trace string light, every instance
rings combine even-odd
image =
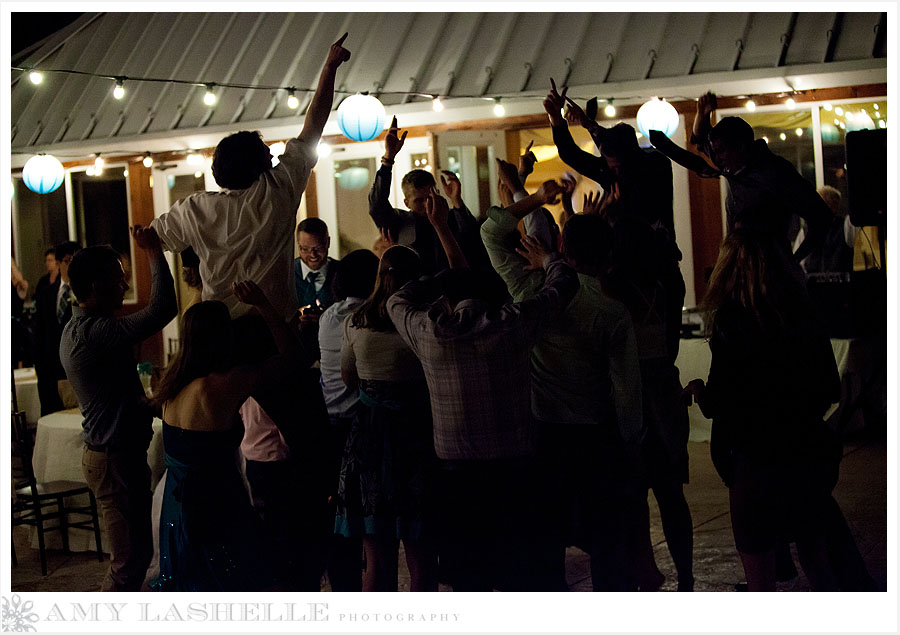
[[[499,97],[495,99],[495,104],[493,108],[493,112],[496,117],[503,117],[505,114],[505,108],[501,102]]]
[[[749,99],[745,104],[745,106],[746,110],[751,111],[755,111],[756,107],[756,103],[751,99]]]
[[[873,104],[873,106],[874,110],[878,111],[879,109],[879,105],[877,104]]]
[[[832,111],[833,109],[833,108],[832,104],[828,103],[825,103],[823,106],[824,110],[828,111]]]
[[[187,155],[186,160],[188,164],[193,165],[202,165],[203,161],[203,156],[200,154],[192,151]]]
[[[150,152],[146,152],[145,154],[142,162],[145,168],[151,168],[154,162]]]
[[[206,86],[206,92],[204,96],[203,100],[206,105],[211,106],[215,104],[218,99],[213,91],[214,84],[208,83]]]
[[[762,138],[767,145],[769,142],[769,141],[768,137],[764,136]]]
[[[795,100],[791,97],[789,97],[785,102],[785,104],[788,108],[792,110],[796,108],[796,104]]]
[[[804,131],[803,130],[802,128],[797,128],[795,131],[795,132],[798,137],[802,136]]]
[[[194,177],[199,179],[200,178],[203,176],[203,172],[199,170],[194,173]]]
[[[835,114],[839,116],[843,116],[844,115],[844,111],[843,108],[839,107],[836,107],[834,110]]]
[[[103,171],[105,163],[103,159],[100,155],[100,153],[97,153],[93,164],[94,170],[94,174],[97,176],[101,175]]]
[[[113,97],[118,100],[120,100],[124,97],[125,93],[124,86],[124,80],[117,78],[115,87],[113,91]]]
[[[295,94],[295,89],[291,88],[289,91],[287,102],[288,107],[291,109],[297,109],[299,106],[299,101]]]
[[[609,99],[604,111],[605,116],[609,118],[615,117],[616,113],[616,110],[612,102],[614,100]]]
[[[123,177],[127,177],[126,178],[129,176],[129,172],[127,168],[125,168],[123,172]]]
[[[440,112],[444,110],[444,105],[439,97],[435,97],[432,101],[432,107],[434,112]]]
[[[787,138],[785,133],[780,133],[779,138],[783,141],[787,140],[785,139]]]
[[[36,85],[41,84],[43,80],[43,74],[38,71],[31,71],[29,74],[29,78],[32,83]]]

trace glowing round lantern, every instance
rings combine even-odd
[[[667,137],[671,137],[677,129],[679,124],[679,115],[673,106],[666,101],[655,97],[640,107],[637,113],[636,120],[638,128],[644,136],[649,137],[650,130],[658,130],[664,133]]]
[[[375,138],[382,132],[386,118],[385,108],[378,99],[370,95],[356,94],[345,99],[340,105],[337,111],[337,122],[343,134],[350,139],[356,141],[367,141]]]
[[[353,190],[357,190],[369,187],[371,183],[371,179],[368,168],[363,167],[349,167],[336,174],[338,182],[342,189]]]
[[[51,193],[60,187],[64,179],[64,170],[62,165],[54,156],[43,154],[32,157],[27,161],[23,169],[22,177],[24,182],[29,189],[39,194]]]

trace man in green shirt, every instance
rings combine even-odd
[[[639,361],[632,321],[625,306],[604,294],[599,278],[612,245],[611,230],[602,218],[578,215],[568,221],[563,231],[563,255],[578,273],[580,289],[559,319],[536,344],[532,353],[532,411],[540,426],[538,451],[547,470],[547,499],[553,507],[546,515],[557,523],[546,537],[556,543],[556,581],[561,590],[565,590],[565,547],[577,541],[590,551],[594,591],[636,590],[628,556],[630,514],[641,495],[639,444],[643,434]],[[521,241],[531,246],[528,252],[515,249],[518,221],[536,209],[530,197],[504,208],[492,207],[480,231],[493,266],[506,283],[515,302],[530,298],[541,288],[545,273],[521,254],[537,252],[538,242],[526,235]],[[569,520],[577,513],[588,535],[575,537]]]

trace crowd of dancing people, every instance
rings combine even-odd
[[[819,248],[832,212],[793,166],[771,153],[743,120],[728,116],[713,126],[714,95],[699,99],[693,143],[713,161],[664,144],[644,150],[630,125],[601,126],[552,82],[544,104],[561,161],[603,189],[573,209],[573,178],[545,181],[529,194],[524,185],[537,160],[527,149],[516,164],[497,159],[499,205],[474,212],[466,207],[457,175],[414,169],[401,179],[404,210],[389,203],[393,166],[407,135],[393,118],[369,198],[369,214],[381,234],[376,250],[358,250],[332,260],[328,226],[317,217],[294,223],[332,105],[337,70],[349,57],[343,36],[330,48],[300,134],[289,141],[276,167],[258,132],[233,133],[217,145],[211,170],[222,191],[194,193],[132,236],[149,258],[153,289],[145,309],[117,318],[128,285],[117,253],[107,246],[57,249],[66,289],[60,339],[59,358],[84,415],[84,473],[101,509],[112,557],[102,590],[140,590],[154,551],[147,452],[153,415],[161,417],[167,469],[159,527],[159,573],[150,586],[161,591],[321,590],[325,577],[334,591],[392,591],[398,588],[398,553],[402,541],[412,591],[435,591],[442,582],[459,591],[566,591],[566,549],[576,545],[588,553],[594,591],[654,591],[664,584],[650,540],[649,491],[654,493],[680,591],[693,591],[693,522],[682,487],[688,480],[688,406],[694,398],[713,423],[712,460],[729,493],[735,541],[750,590],[775,590],[776,555],[795,542],[801,565],[814,590],[861,589],[871,583],[833,496],[841,442],[821,419],[841,391],[826,331],[808,299],[799,260]],[[676,361],[685,293],[673,215],[672,160],[727,184],[727,232],[702,305],[713,360],[708,378],[679,377]],[[148,398],[135,372],[134,347],[176,317],[179,307],[164,250],[180,254],[203,298],[183,312],[180,348]],[[577,147],[569,126],[584,126],[599,149],[599,156]],[[795,213],[806,221],[805,238],[793,252],[787,226]],[[545,208],[561,199],[564,211],[559,224]]]

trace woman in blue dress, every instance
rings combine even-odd
[[[167,472],[160,522],[160,576],[152,586],[161,591],[248,591],[278,588],[272,553],[268,552],[241,476],[237,452],[244,433],[238,409],[253,392],[288,371],[298,362],[298,341],[281,320],[263,293],[252,281],[233,285],[234,293],[242,302],[256,306],[267,322],[280,354],[255,364],[232,366],[232,322],[227,308],[222,302],[206,301],[191,306],[183,316],[183,345],[163,378],[155,399],[162,409]]]

